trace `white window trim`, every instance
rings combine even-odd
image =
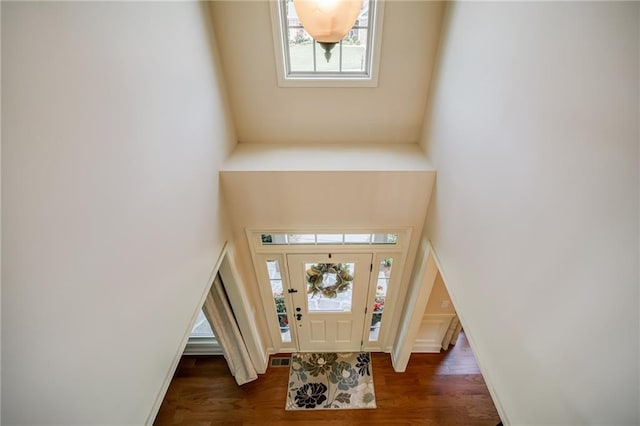
[[[309,76],[287,76],[286,71],[283,33],[281,0],[270,1],[271,18],[274,48],[278,81],[279,87],[378,87],[378,82],[382,37],[382,31],[385,0],[376,0],[373,29],[369,35],[372,43],[371,64],[368,76],[327,76],[320,74]]]
[[[183,353],[185,355],[223,355],[223,351],[219,343],[215,337],[190,337]]]

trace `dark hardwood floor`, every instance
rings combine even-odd
[[[182,357],[154,424],[159,425],[187,425],[191,426],[218,425],[341,425],[364,424],[407,425],[433,425],[496,426],[500,420],[465,336],[461,333],[456,345],[447,351],[439,354],[413,354],[405,373],[394,373],[389,354],[379,353],[372,354],[374,385],[378,409],[367,410],[284,411],[289,367],[270,367],[258,380],[242,386],[237,386],[223,358],[214,356],[186,356]]]

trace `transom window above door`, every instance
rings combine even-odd
[[[398,242],[399,233],[316,233],[312,234],[306,233],[264,233],[260,235],[260,241],[262,245],[320,245],[324,244],[339,245],[396,245]]]
[[[324,50],[306,31],[298,18],[293,0],[278,0],[271,3],[272,22],[279,82],[279,86],[327,87],[377,86],[377,77],[380,52],[383,6],[383,2],[378,0],[363,0],[360,12],[354,26],[333,50],[330,59],[326,59]]]

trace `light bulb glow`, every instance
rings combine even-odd
[[[362,0],[294,0],[294,6],[299,19],[306,31],[318,42],[331,43],[338,43],[351,29],[357,20],[362,4]]]
[[[317,0],[316,3],[318,7],[318,9],[324,12],[329,12],[333,10],[336,6],[338,2],[338,0]]]

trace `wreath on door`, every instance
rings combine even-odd
[[[306,270],[306,278],[308,286],[308,293],[314,296],[320,294],[328,298],[336,298],[338,294],[348,290],[354,278],[351,274],[346,264],[318,263]],[[324,286],[325,274],[335,274],[335,283],[328,286]]]

